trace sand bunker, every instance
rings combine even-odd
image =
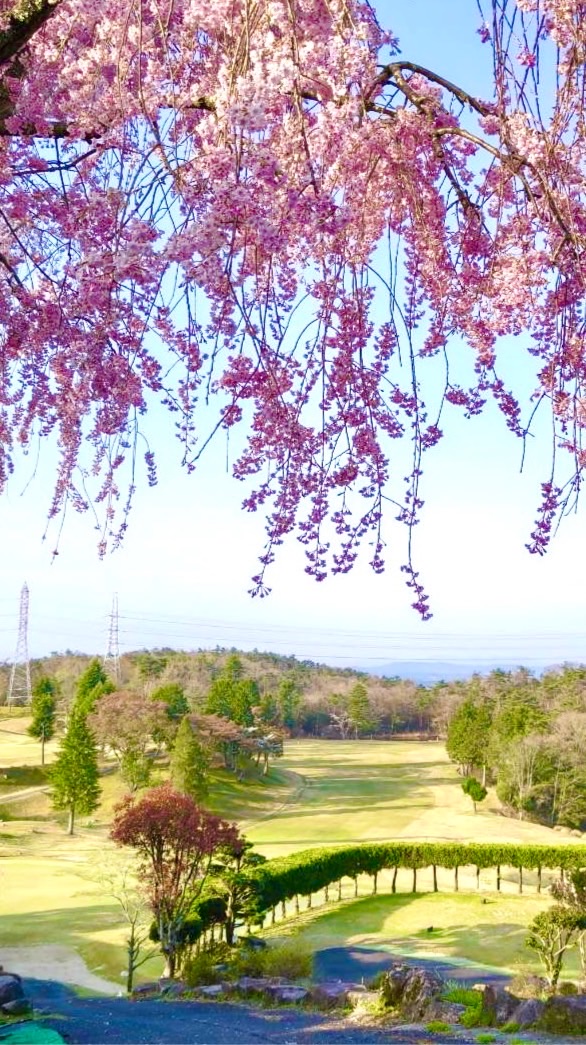
[[[16,972],[24,978],[30,977],[55,980],[61,983],[81,986],[103,994],[117,995],[121,987],[89,971],[80,955],[65,946],[55,945],[40,945],[36,946],[0,948],[0,962],[7,972]]]

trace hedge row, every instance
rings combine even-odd
[[[282,858],[277,858],[244,872],[258,911],[267,911],[286,901],[301,896],[307,897],[346,878],[356,879],[361,873],[373,876],[376,893],[377,875],[383,870],[395,870],[392,887],[394,892],[397,869],[410,869],[413,873],[413,892],[416,888],[418,870],[432,867],[434,887],[437,891],[437,868],[454,870],[454,888],[458,890],[458,870],[463,867],[475,866],[478,878],[481,869],[496,868],[497,890],[500,886],[501,867],[514,867],[519,871],[519,891],[523,890],[523,869],[537,871],[537,889],[541,891],[541,872],[545,869],[562,872],[586,866],[586,845],[549,846],[483,843],[460,844],[456,843],[384,843],[304,850]]]

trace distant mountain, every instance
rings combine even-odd
[[[400,661],[374,666],[356,666],[361,670],[387,678],[397,677],[427,685],[440,681],[451,681],[468,679],[475,673],[486,675],[493,669],[500,668],[506,671],[513,670],[520,666],[520,662],[506,662],[496,660],[492,663],[456,662],[428,661]],[[522,666],[528,667],[538,674],[544,669],[544,664],[537,665],[526,663]]]

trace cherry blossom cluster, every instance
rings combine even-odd
[[[50,517],[66,508],[101,510],[101,551],[124,535],[144,417],[158,400],[172,413],[185,467],[193,469],[215,431],[239,429],[247,440],[233,465],[235,477],[247,485],[244,507],[267,515],[267,539],[252,591],[267,594],[266,572],[281,544],[294,532],[306,550],[308,572],[318,579],[351,569],[364,542],[374,571],[383,570],[387,511],[413,531],[422,509],[423,461],[443,436],[442,412],[453,406],[474,417],[492,397],[512,432],[524,439],[537,405],[549,407],[574,488],[586,460],[581,441],[586,419],[584,331],[586,5],[576,0],[492,0],[483,11],[480,38],[494,53],[494,92],[486,99],[400,54],[391,26],[380,27],[369,0],[85,0],[30,0],[25,6],[4,0],[0,4],[0,368],[0,486],[6,483],[20,456],[40,438],[54,433],[61,456]],[[500,374],[501,353],[511,351],[512,337],[534,358],[535,394],[524,403]],[[563,500],[550,479],[531,549],[543,551]],[[416,610],[427,619],[430,604],[408,551],[404,568]],[[149,444],[144,453],[148,482],[156,483],[156,456]],[[537,76],[541,62],[558,65],[558,77]]]

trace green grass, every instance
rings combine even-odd
[[[400,894],[364,898],[352,903],[335,903],[303,912],[298,921],[288,920],[266,931],[268,936],[283,936],[287,931],[295,933],[315,950],[348,945],[377,948],[410,957],[439,957],[514,972],[520,969],[538,973],[540,967],[535,955],[524,946],[527,924],[551,902],[546,897],[491,894],[489,904],[482,904],[479,896],[467,893],[451,894],[427,893],[418,895]],[[570,951],[563,974],[578,975],[578,957]],[[426,931],[431,924],[435,927],[432,934]]]
[[[475,817],[461,789],[460,781],[441,744],[373,741],[334,742],[303,740],[286,743],[286,756],[273,766],[268,776],[241,782],[220,769],[212,774],[208,808],[230,820],[235,819],[262,853],[270,857],[314,845],[393,839],[511,840],[564,843],[548,829],[496,816],[493,795]],[[115,908],[84,876],[99,857],[118,858],[118,852],[107,839],[108,824],[125,788],[117,772],[101,776],[102,800],[92,819],[81,818],[76,836],[69,840],[52,812],[48,796],[39,793],[6,806],[12,838],[0,839],[0,882],[3,897],[0,936],[5,946],[59,943],[77,950],[98,974],[119,984],[125,963],[123,945],[124,930]],[[331,904],[303,914],[295,926],[312,949],[349,943],[385,948],[407,954],[447,957],[513,969],[522,964],[528,970],[538,970],[534,955],[524,948],[525,925],[549,902],[546,894],[537,898],[526,875],[527,895],[511,896],[516,876],[510,871],[502,894],[493,894],[494,872],[482,872],[482,902],[478,893],[453,894],[451,872],[438,871],[440,894],[423,893],[430,887],[431,873],[422,870],[417,880],[421,895],[410,895],[411,873],[400,871],[397,895],[361,898],[356,904]],[[32,786],[40,779],[38,743],[19,734],[27,722],[14,716],[5,722],[15,733],[0,732],[0,772],[8,775],[0,787],[11,789]],[[461,869],[461,889],[475,885],[471,869]],[[271,935],[291,934],[293,921],[277,925]],[[379,875],[379,892],[390,890],[390,874]],[[372,885],[366,875],[358,882],[362,896]],[[154,777],[165,778],[167,767],[159,761]],[[342,896],[350,899],[354,885],[346,880]],[[152,978],[155,966],[145,966],[140,979]],[[576,975],[571,961],[564,974]],[[28,815],[42,820],[21,822]]]

